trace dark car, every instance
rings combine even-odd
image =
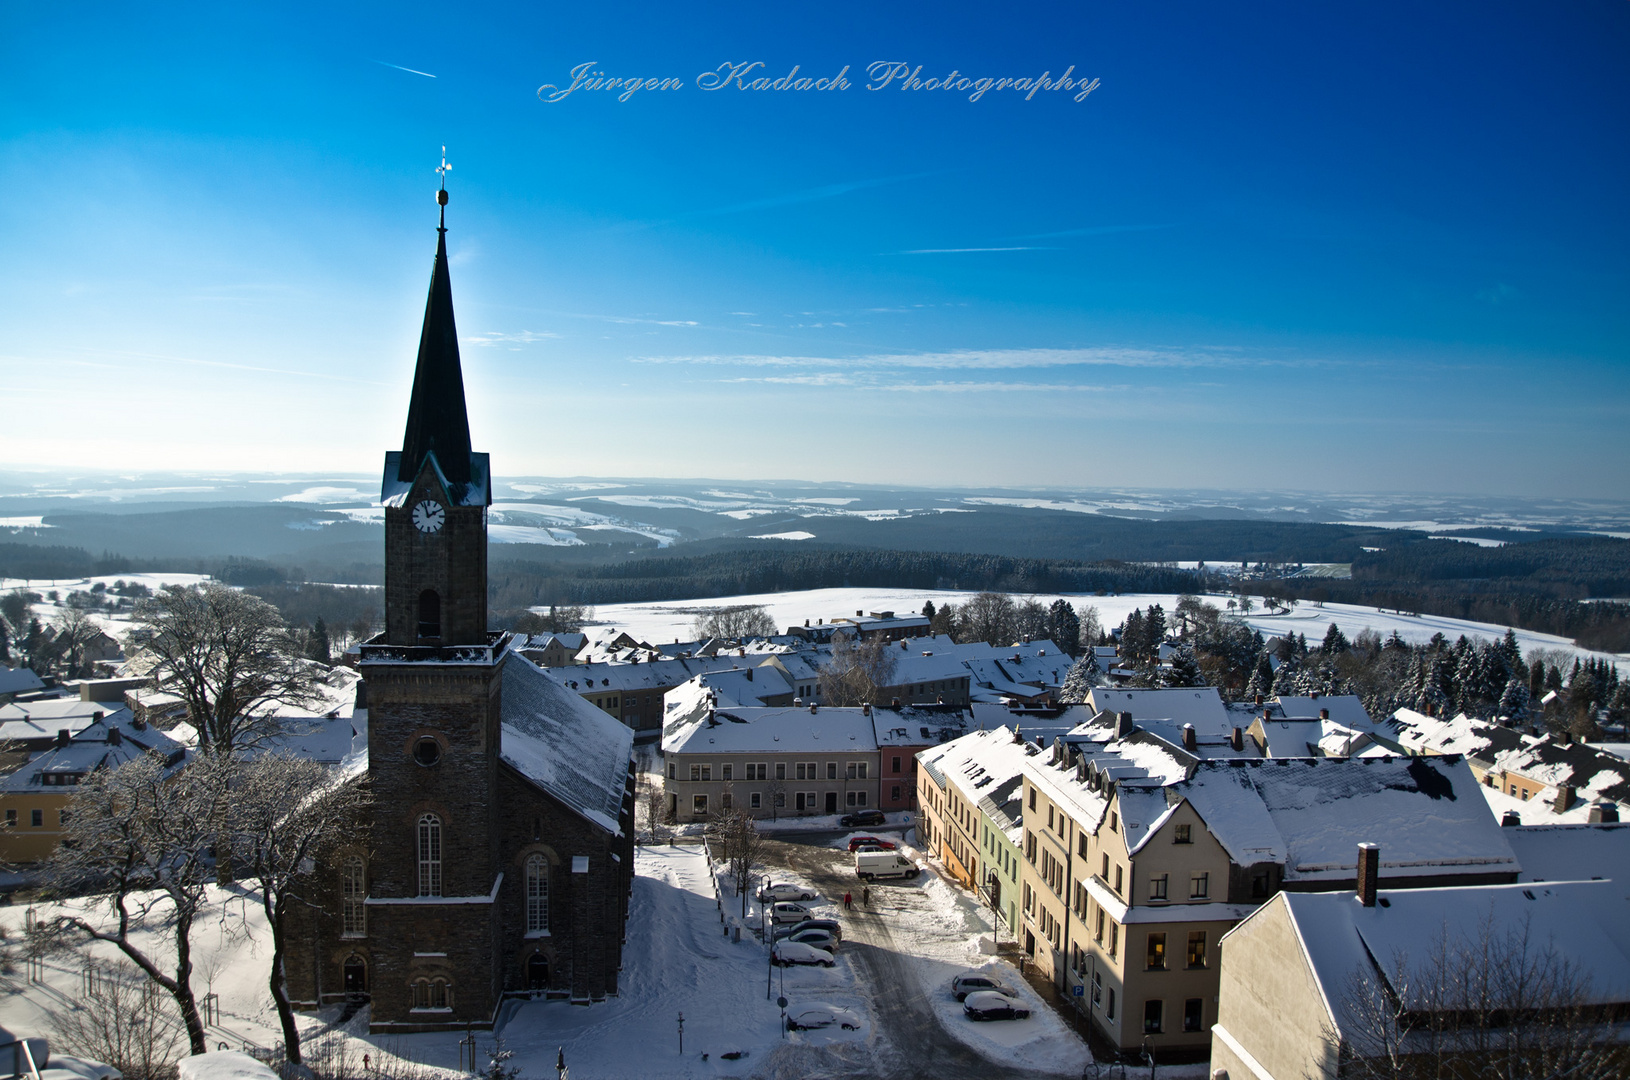
[[[864,810],[841,817],[839,823],[841,827],[848,828],[878,826],[886,823],[886,816],[881,810]]]
[[[894,850],[898,847],[895,843],[873,836],[857,836],[848,841],[848,852],[853,853],[861,849],[878,850]]]
[[[1027,1019],[1030,1015],[1030,1011],[1018,1002],[1000,993],[993,991],[977,991],[968,994],[964,1000],[964,1012],[969,1019],[977,1021],[1006,1020]]]

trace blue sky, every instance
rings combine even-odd
[[[399,439],[434,242],[436,166],[443,143],[450,163],[449,248],[475,442],[508,474],[782,478],[944,485],[1132,485],[1630,495],[1630,64],[1630,6],[1617,2],[1559,4],[1062,4],[514,5],[14,7],[1,45],[0,372],[12,403],[0,465],[369,471]],[[922,79],[1097,78],[1094,91],[999,89],[868,89],[872,63],[906,63]],[[537,92],[586,62],[610,77],[676,79],[678,90],[580,91],[546,104]],[[755,61],[752,77],[847,78],[838,90],[701,89],[702,73]]]

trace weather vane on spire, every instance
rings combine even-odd
[[[441,177],[441,185],[436,197],[438,204],[441,208],[439,229],[445,230],[445,207],[448,201],[448,196],[445,185],[446,174],[452,167],[446,160],[445,152],[447,148],[443,145],[441,163],[436,170]]]

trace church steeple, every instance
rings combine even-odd
[[[443,474],[451,484],[469,483],[471,446],[445,244],[446,164],[444,155],[442,167],[442,188],[436,193],[441,212],[436,253],[428,295],[398,475],[400,482],[411,483],[421,470],[427,454],[434,452]]]

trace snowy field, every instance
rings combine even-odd
[[[779,628],[836,617],[854,617],[854,613],[891,610],[900,615],[919,613],[926,602],[962,604],[974,593],[965,592],[903,589],[836,588],[685,601],[607,605],[596,608],[595,623],[616,627],[652,644],[693,639],[693,622],[699,614],[729,605],[750,604],[766,606]],[[1322,640],[1329,624],[1335,622],[1350,639],[1360,630],[1373,629],[1384,637],[1396,630],[1405,641],[1422,644],[1440,631],[1452,641],[1462,634],[1472,638],[1496,639],[1504,636],[1507,627],[1430,615],[1412,615],[1357,605],[1329,603],[1319,608],[1305,601],[1289,614],[1272,614],[1256,610],[1243,618],[1266,637],[1288,633],[1304,634],[1312,645]],[[1076,606],[1094,605],[1105,628],[1119,625],[1133,609],[1160,603],[1170,616],[1178,598],[1171,594],[1126,594],[1115,596],[1076,594],[1035,594],[1034,598],[1045,605],[1061,597]],[[1515,633],[1523,651],[1546,648],[1582,658],[1603,657],[1618,662],[1621,672],[1630,673],[1630,657],[1579,649],[1563,637],[1516,629]],[[1228,597],[1211,595],[1206,600],[1225,609]]]

